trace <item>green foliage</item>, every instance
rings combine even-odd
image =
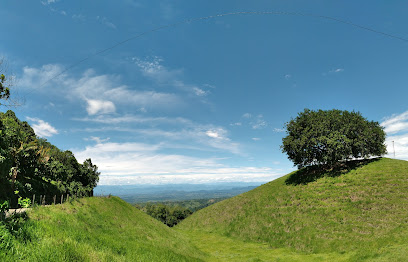
[[[99,174],[97,166],[92,164],[91,159],[87,159],[83,164],[79,164],[72,152],[68,151],[62,151],[44,139],[36,137],[35,133],[28,123],[20,121],[16,116],[13,111],[9,110],[5,113],[0,113],[0,199],[11,199],[11,205],[16,208],[20,201],[24,206],[29,204],[28,200],[24,200],[24,198],[32,198],[33,194],[40,195],[47,195],[49,200],[54,195],[70,194],[72,196],[87,196],[92,195],[93,189],[96,185],[99,179]],[[19,191],[18,197],[16,199],[13,193],[14,189]]]
[[[31,206],[31,200],[29,198],[25,198],[19,197],[18,200],[18,205],[23,208],[27,208]]]
[[[193,213],[190,209],[184,208],[180,206],[173,206],[161,204],[151,204],[149,203],[142,208],[141,208],[145,213],[160,221],[166,225],[170,227],[172,227],[178,224],[178,223]]]
[[[6,78],[4,74],[1,74],[0,77],[0,99],[2,99],[7,100],[10,96],[10,91],[9,87],[8,87],[6,82]]]
[[[365,158],[373,156],[380,156],[386,153],[385,140],[385,133],[379,123],[365,119],[359,112],[353,112],[337,110],[330,110],[324,111],[322,110],[314,111],[307,109],[300,113],[297,117],[286,124],[287,136],[283,138],[282,152],[287,153],[289,159],[300,168],[308,165],[325,164],[331,166],[336,164],[341,160],[346,160],[354,158]]]

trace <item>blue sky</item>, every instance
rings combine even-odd
[[[8,69],[16,78],[12,91],[13,98],[22,104],[14,109],[18,117],[30,123],[37,133],[62,149],[73,151],[80,162],[90,156],[101,172],[100,184],[150,184],[249,181],[266,182],[294,170],[293,165],[280,150],[284,124],[305,108],[353,110],[361,112],[367,119],[377,121],[385,127],[389,152],[393,154],[391,141],[395,141],[396,158],[408,160],[408,42],[322,17],[328,17],[350,22],[408,40],[408,3],[404,1],[141,1],[135,0],[113,1],[83,1],[49,0],[20,1],[4,0],[0,12],[2,23],[2,35],[0,43],[0,55],[8,61]],[[235,14],[177,24],[153,32],[149,30],[191,19],[235,12],[282,12],[286,14]],[[145,32],[149,32],[97,55],[93,54]]]

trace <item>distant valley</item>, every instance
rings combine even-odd
[[[109,194],[117,196],[129,203],[139,203],[151,201],[159,202],[162,201],[179,201],[197,199],[224,198],[232,197],[251,190],[263,184],[262,182],[236,182],[232,183],[195,184],[175,184],[153,185],[99,185],[94,190],[94,195],[109,195]]]

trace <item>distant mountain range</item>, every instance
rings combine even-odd
[[[225,183],[201,184],[177,184],[149,185],[99,185],[94,190],[94,195],[114,195],[120,197],[130,203],[153,201],[174,201],[195,199],[218,198],[222,198],[231,197],[251,190],[259,186],[264,183],[258,182],[235,182],[229,183],[223,182]]]

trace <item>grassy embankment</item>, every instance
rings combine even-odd
[[[360,165],[355,163],[343,169],[324,173],[315,173],[314,178],[310,179],[311,175],[305,176],[305,170],[299,170],[240,195],[215,204],[197,212],[182,222],[177,228],[188,233],[194,242],[194,234],[198,236],[195,242],[203,250],[211,253],[211,247],[204,245],[200,239],[204,239],[206,235],[220,235],[234,240],[265,244],[270,248],[278,250],[284,248],[291,252],[297,252],[300,256],[310,254],[330,254],[338,259],[362,260],[363,259],[383,261],[391,260],[408,262],[408,162],[384,158]]]
[[[0,261],[173,261],[198,261],[204,259],[205,255],[190,244],[186,237],[145,214],[117,197],[109,198],[85,198],[60,205],[36,208],[28,213],[29,220],[23,226],[24,235],[11,242],[11,246],[0,249]],[[31,242],[26,240],[31,238]]]

